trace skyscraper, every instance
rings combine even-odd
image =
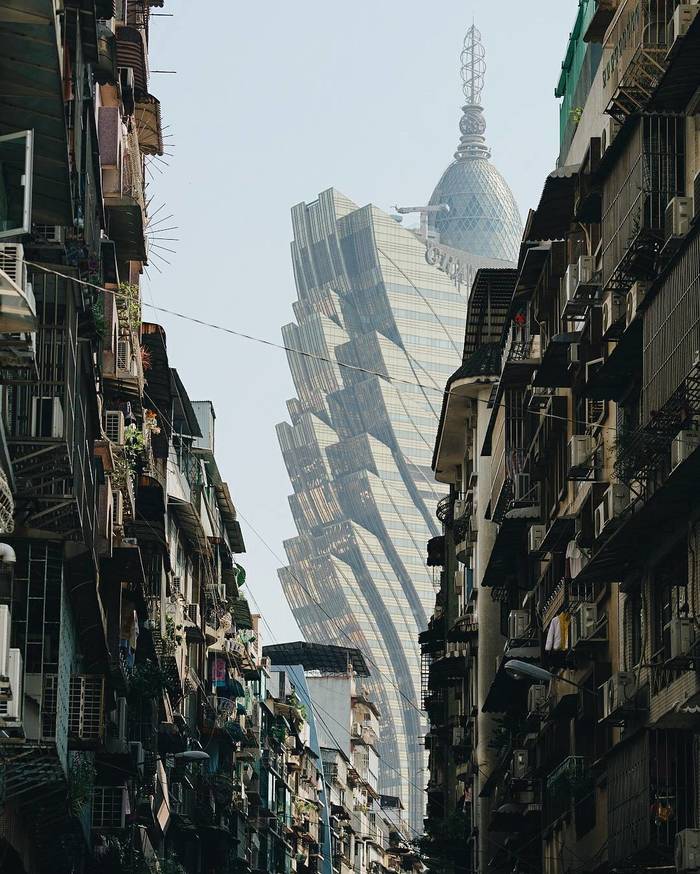
[[[408,229],[374,205],[359,207],[332,188],[292,209],[292,256],[298,299],[294,305],[295,322],[282,328],[286,346],[307,353],[287,355],[297,394],[288,404],[290,421],[278,425],[278,435],[294,491],[290,500],[298,535],[285,543],[288,565],[279,571],[283,587],[301,629],[310,641],[347,643],[348,637],[370,661],[372,690],[385,717],[381,729],[381,791],[401,797],[412,826],[420,829],[424,806],[425,764],[422,740],[418,634],[427,624],[438,586],[425,562],[424,540],[439,533],[432,509],[441,496],[431,478],[431,456],[444,382],[460,363],[468,292],[474,272],[481,266],[507,266],[517,249],[522,226],[513,196],[490,159],[484,138],[485,123],[479,101],[483,79],[483,49],[477,29],[469,29],[461,66],[465,95],[459,149],[432,196],[430,205],[412,210],[421,213],[421,230]]]

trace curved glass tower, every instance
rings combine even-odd
[[[298,299],[294,305],[295,321],[282,329],[286,346],[309,354],[287,354],[297,396],[288,402],[289,421],[278,425],[278,435],[293,489],[290,501],[298,535],[285,543],[288,565],[279,571],[282,585],[301,629],[309,641],[357,646],[370,662],[372,691],[381,706],[381,792],[401,797],[413,829],[422,830],[425,776],[418,637],[432,611],[438,582],[425,564],[425,541],[439,533],[433,509],[442,496],[432,479],[431,456],[445,381],[461,362],[469,275],[481,266],[503,266],[516,250],[521,228],[511,193],[485,157],[464,157],[481,165],[472,178],[485,179],[485,165],[501,183],[482,198],[490,216],[499,197],[503,198],[498,220],[475,220],[477,235],[440,223],[453,215],[477,215],[462,196],[436,188],[439,210],[417,209],[436,223],[422,233],[402,227],[393,217],[371,205],[360,208],[332,188],[292,209],[292,256]],[[475,186],[468,197],[478,197]]]

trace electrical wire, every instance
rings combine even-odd
[[[291,347],[285,344],[259,337],[164,307],[142,301],[141,305],[158,312],[195,324],[296,355],[380,378],[391,383],[416,387],[424,391],[440,392],[445,398],[454,395],[462,398],[454,389],[442,389],[437,386],[403,378],[360,366],[344,362],[315,353]],[[124,293],[60,272],[31,261],[23,261],[28,265],[44,272],[116,297],[128,297]],[[583,420],[572,420],[568,416],[528,409],[527,412],[538,417],[567,422],[584,426],[589,424]],[[616,425],[596,425],[597,430],[608,430],[617,433]],[[490,399],[475,397],[469,400],[491,406]]]

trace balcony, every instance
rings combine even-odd
[[[529,381],[532,372],[541,359],[540,340],[539,334],[531,335],[525,325],[519,325],[514,323],[511,327],[507,337],[502,357],[500,385],[520,384]]]
[[[609,830],[608,859],[611,867],[628,868],[638,864],[658,867],[673,866],[675,836],[682,829],[695,827],[697,800],[694,759],[694,735],[692,731],[674,730],[644,730],[614,747],[608,758],[608,826]]]
[[[131,129],[123,143],[122,160],[112,184],[109,184],[106,174],[103,180],[103,189],[109,237],[115,243],[119,257],[124,260],[147,261],[145,229],[145,205],[142,157],[135,128]]]
[[[607,36],[607,44],[612,48],[607,65],[602,69],[603,99],[607,102],[606,111],[622,125],[628,117],[645,109],[667,66],[668,38],[668,29],[676,4],[673,0],[623,0],[618,9],[612,27]]]
[[[666,209],[670,199],[685,192],[685,119],[677,116],[647,115],[633,122],[629,133],[621,134],[620,154],[604,181],[602,215],[602,287],[619,295],[627,293],[635,281],[653,279],[656,275],[656,261],[663,243]]]

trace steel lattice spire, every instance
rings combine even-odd
[[[481,106],[481,96],[483,91],[486,68],[485,53],[480,31],[472,24],[465,37],[461,57],[461,75],[463,86],[463,92],[468,105]]]
[[[461,135],[460,143],[454,157],[458,160],[466,160],[472,158],[490,158],[490,152],[486,144],[484,136],[486,124],[481,105],[486,68],[485,51],[480,32],[473,23],[465,37],[460,57],[462,88],[466,102],[462,109],[463,114],[459,126]]]

